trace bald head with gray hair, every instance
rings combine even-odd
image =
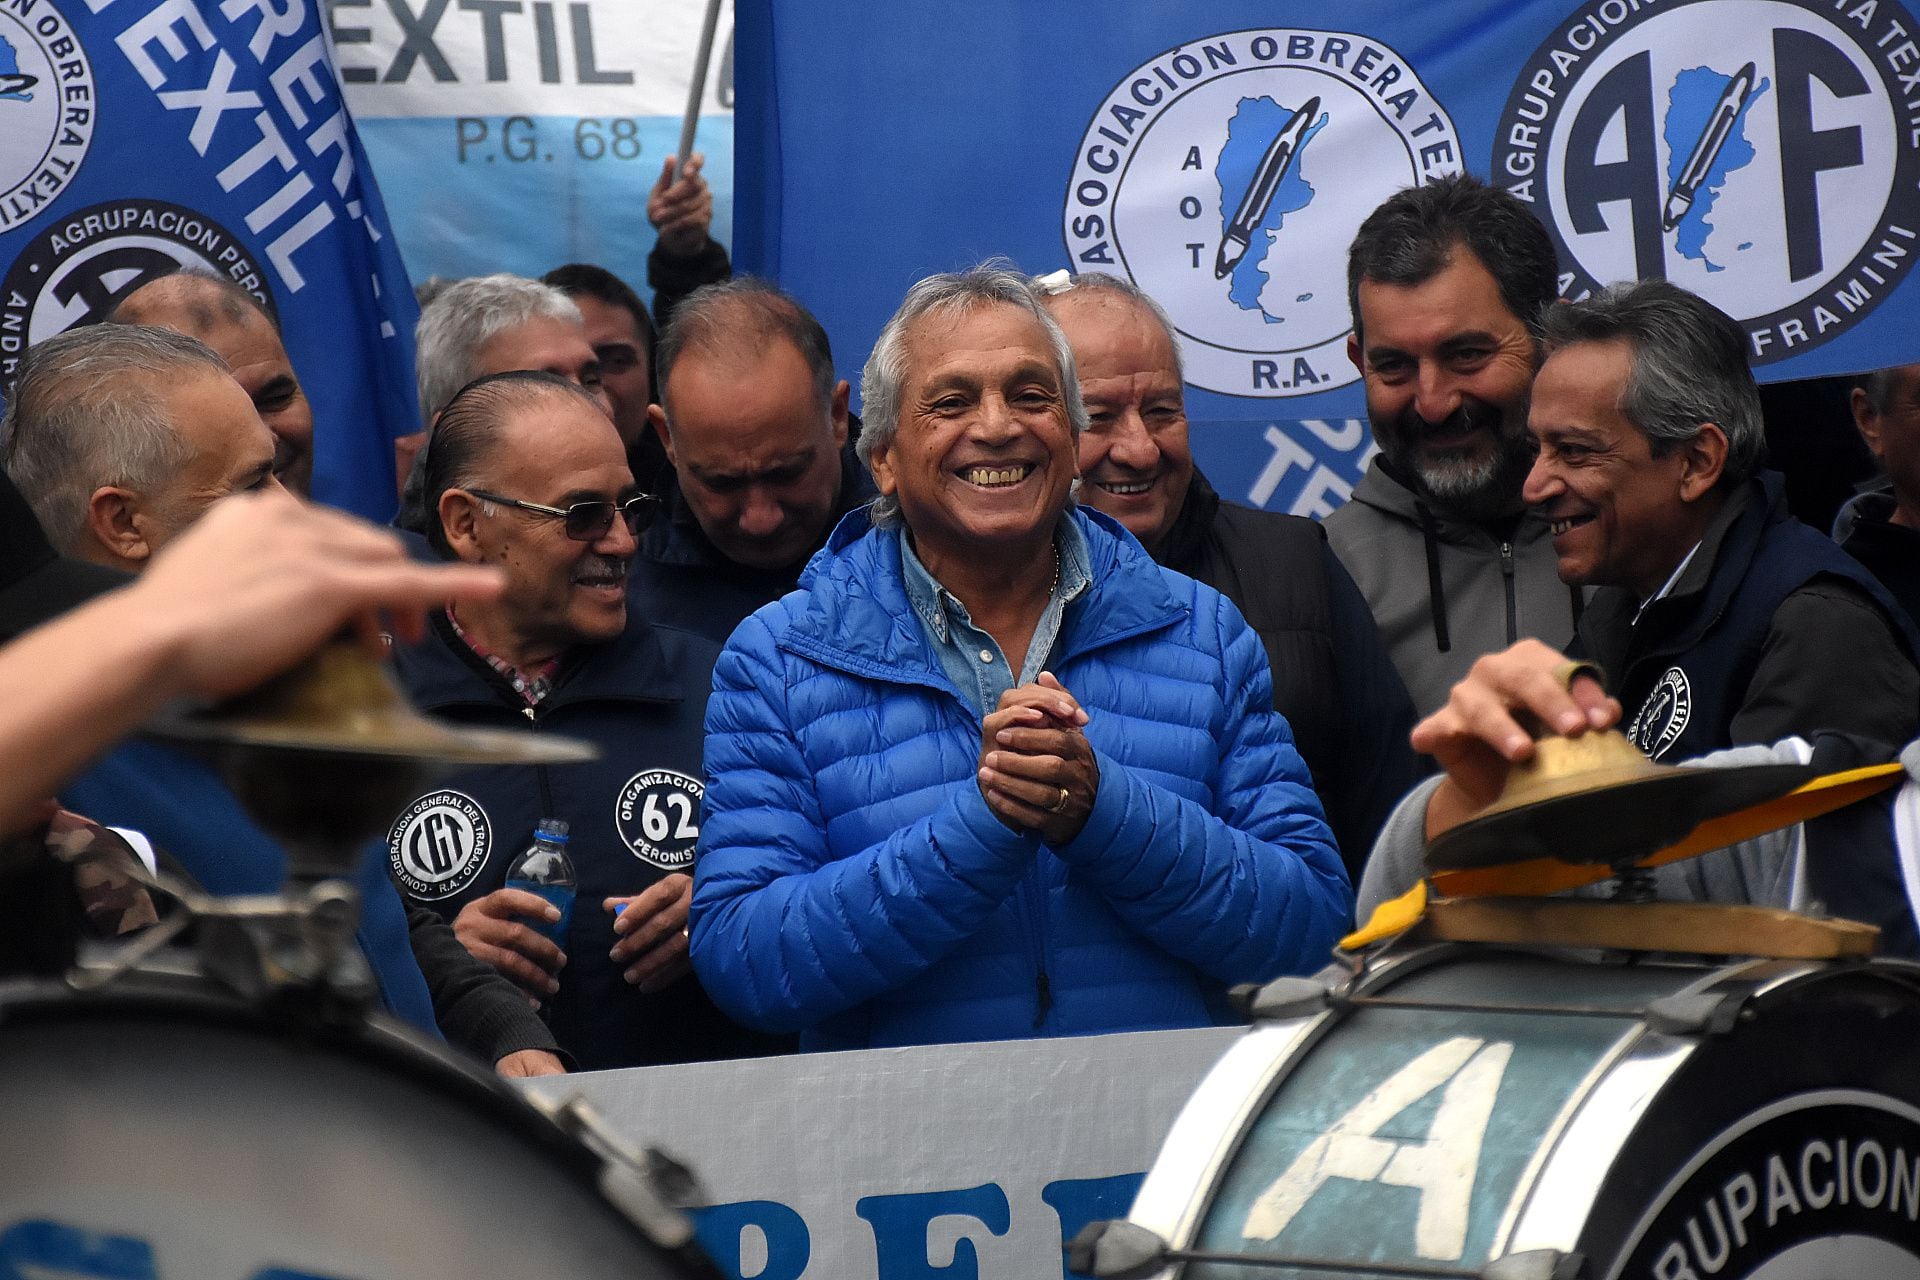
[[[1071,345],[1045,306],[1043,293],[1027,276],[992,261],[964,272],[932,275],[914,285],[878,337],[862,374],[863,426],[855,447],[858,456],[872,473],[874,455],[886,449],[897,432],[903,398],[911,376],[907,347],[908,333],[925,320],[954,320],[980,309],[995,306],[1011,306],[1031,316],[1044,331],[1060,377],[1062,399],[1072,434],[1076,441],[1087,424],[1087,414],[1079,388]],[[870,508],[874,525],[883,526],[899,521],[899,503],[891,496],[882,496]]]
[[[1063,301],[1074,297],[1133,304],[1149,315],[1164,333],[1174,355],[1174,372],[1184,384],[1184,363],[1178,333],[1168,313],[1153,297],[1131,282],[1106,273],[1093,272],[1070,275],[1064,285],[1053,287],[1039,286],[1050,301]]]
[[[171,416],[167,393],[180,382],[210,374],[229,375],[225,360],[199,340],[161,327],[113,323],[72,330],[34,345],[23,355],[4,417],[0,417],[0,463],[33,509],[54,547],[72,555],[83,545],[91,496],[104,485],[148,493],[164,490],[192,455]]]
[[[533,279],[502,273],[460,280],[443,286],[425,305],[416,328],[416,376],[423,423],[429,423],[457,392],[484,372],[479,366],[479,352],[489,341],[505,331],[535,319],[556,319],[579,326],[582,322],[578,307],[563,291]]]

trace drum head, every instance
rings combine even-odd
[[[0,988],[0,1222],[0,1274],[160,1274],[240,1280],[277,1268],[312,1277],[471,1277],[479,1276],[666,1277],[690,1275],[601,1198],[594,1184],[599,1162],[499,1082],[399,1030],[363,1028],[296,1042],[222,997],[150,985],[82,999],[45,986]],[[149,1269],[101,1271],[105,1258],[144,1259]]]

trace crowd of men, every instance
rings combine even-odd
[[[388,1008],[516,1075],[834,1048],[1203,1025],[1231,1020],[1227,987],[1315,969],[1362,911],[1418,881],[1422,841],[1489,800],[1540,724],[1570,734],[1620,723],[1638,748],[1665,763],[1755,743],[1770,759],[1885,760],[1920,735],[1920,366],[1876,372],[1854,395],[1855,417],[1888,482],[1849,506],[1835,539],[1793,520],[1764,461],[1759,404],[1741,327],[1699,297],[1655,280],[1561,303],[1552,241],[1522,204],[1466,176],[1397,193],[1366,219],[1349,250],[1350,343],[1378,450],[1350,503],[1321,524],[1225,501],[1192,461],[1177,334],[1153,298],[1108,275],[1038,281],[992,265],[914,285],[865,362],[858,418],[819,321],[774,284],[726,277],[695,172],[655,194],[664,253],[653,315],[618,277],[591,264],[435,284],[416,332],[422,431],[396,449],[399,513],[382,572],[470,567],[391,648],[398,681],[420,708],[455,724],[587,738],[602,754],[588,766],[474,766],[414,799],[362,866],[362,948]],[[148,580],[183,582],[245,528],[299,528],[316,424],[268,310],[228,282],[183,272],[137,283],[107,319],[29,349],[0,426],[7,561],[0,611],[12,635],[96,595],[167,617]],[[45,783],[96,844],[151,849],[216,893],[272,890],[285,857],[205,765],[164,745],[133,741]],[[1663,880],[1662,893],[1708,900],[1840,905],[1883,926],[1890,946],[1920,946],[1886,823],[1819,866],[1752,846]],[[540,931],[561,913],[504,880],[540,820],[567,821],[579,895],[560,942]],[[1551,675],[1567,654],[1598,662],[1615,696]],[[393,588],[413,605],[431,576]]]

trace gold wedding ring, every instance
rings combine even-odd
[[[1051,814],[1059,814],[1065,809],[1070,797],[1070,791],[1065,787],[1060,787],[1057,801],[1046,810]]]

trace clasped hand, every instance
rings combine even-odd
[[[1099,775],[1093,751],[1082,730],[1089,715],[1051,673],[1043,673],[1035,683],[1020,686],[1003,693],[997,708],[984,718],[978,784],[989,808],[1012,830],[1037,832],[1049,845],[1067,844],[1082,831],[1097,794]]]

